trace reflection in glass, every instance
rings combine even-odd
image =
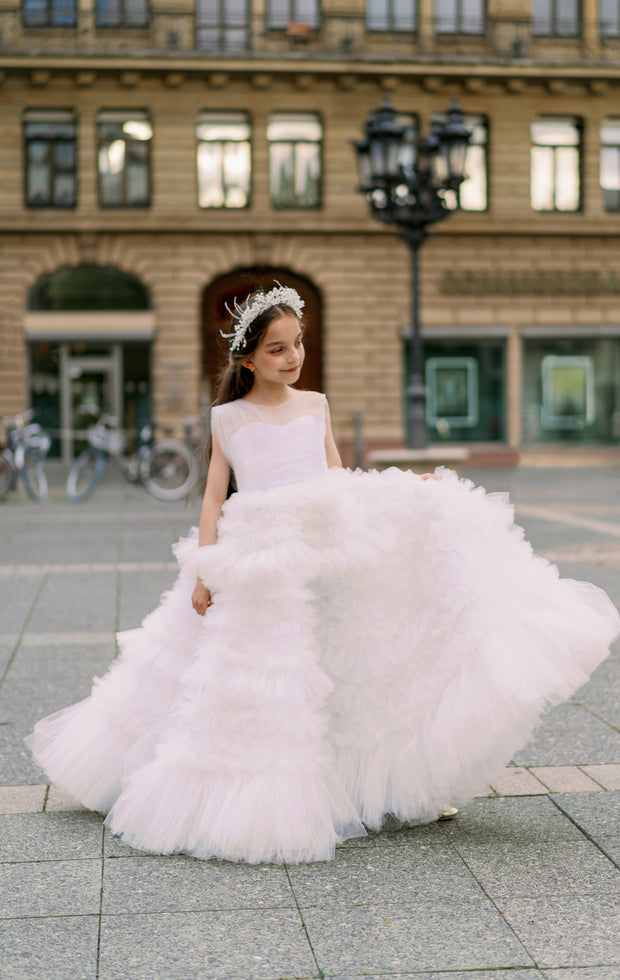
[[[152,124],[143,110],[102,110],[98,117],[98,168],[100,205],[106,207],[145,207],[150,203],[150,144],[153,132]]]
[[[366,21],[368,29],[374,31],[416,31],[416,0],[367,0],[366,9]]]
[[[620,211],[620,120],[607,120],[601,125],[600,132],[601,144],[600,167],[600,183],[603,193],[604,207],[606,211]]]
[[[249,23],[248,0],[198,0],[196,11],[196,34],[198,47],[203,50],[241,52],[248,49],[248,27]]]
[[[532,0],[532,19],[531,26],[532,34],[542,36],[573,37],[578,36],[580,29],[580,21],[579,0]]]
[[[280,113],[271,116],[268,122],[267,135],[270,146],[270,185],[272,202],[275,208],[319,208],[321,198],[321,151],[322,125],[318,115],[309,113],[290,114]]]
[[[544,428],[551,429],[581,429],[595,421],[594,380],[594,366],[592,358],[588,356],[562,356],[548,355],[542,359],[542,406],[541,421]]]
[[[532,208],[537,211],[575,211],[580,209],[580,161],[579,156],[581,136],[580,127],[575,120],[550,119],[537,121],[531,124],[532,145],[531,153],[530,191]]]
[[[485,29],[485,19],[484,0],[436,0],[435,8],[436,16],[436,30],[438,34],[483,34]]]
[[[243,208],[248,206],[249,200],[251,168],[250,125],[246,113],[202,112],[196,125],[197,147],[198,201],[200,208]]]
[[[23,7],[23,21],[25,26],[40,26],[73,27],[76,23],[76,12],[77,6],[75,0],[24,0]]]
[[[148,25],[149,17],[148,0],[97,0],[97,11],[96,22],[98,27],[144,27]]]
[[[616,37],[620,36],[620,3],[616,0],[599,0],[600,4],[600,28],[602,37]]]
[[[25,194],[27,207],[73,207],[76,202],[76,169],[75,148],[77,129],[72,110],[27,110],[23,116],[25,148]]]
[[[272,29],[285,29],[289,23],[303,23],[312,28],[318,27],[319,21],[319,0],[267,0],[268,6],[268,27]]]

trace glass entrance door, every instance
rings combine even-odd
[[[103,345],[98,349],[88,349],[83,345],[61,345],[61,431],[62,457],[67,463],[87,445],[87,430],[105,413],[117,416],[122,423],[122,350],[120,344]]]

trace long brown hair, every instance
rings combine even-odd
[[[295,310],[287,304],[282,303],[269,307],[258,315],[250,324],[245,335],[245,343],[243,347],[229,352],[229,359],[218,380],[216,392],[212,405],[220,405],[241,398],[251,390],[254,380],[252,371],[243,364],[255,351],[270,325],[284,315],[291,315],[299,320]],[[251,305],[253,299],[260,293],[253,293],[247,302]]]
[[[282,303],[271,306],[259,314],[250,324],[245,334],[245,343],[243,347],[229,352],[228,362],[219,377],[212,406],[224,404],[241,398],[251,390],[254,379],[252,371],[244,366],[243,362],[254,353],[270,325],[284,315],[293,315],[302,327],[302,321],[293,308],[287,304]],[[211,432],[207,430],[204,444],[199,452],[196,468],[196,475],[188,495],[188,500],[192,500],[199,493],[203,493],[212,449]],[[235,490],[234,474],[231,473],[228,496]],[[252,294],[248,300],[250,304],[255,297],[263,293],[259,291]],[[235,321],[232,321],[230,331],[234,331]]]

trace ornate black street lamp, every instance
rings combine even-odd
[[[360,180],[360,190],[368,199],[373,217],[386,224],[396,226],[398,237],[409,243],[411,255],[412,319],[409,341],[411,376],[407,389],[408,403],[407,443],[413,448],[422,448],[426,445],[425,389],[422,371],[422,352],[419,316],[419,249],[430,233],[430,226],[446,218],[452,211],[445,201],[446,192],[456,192],[466,177],[464,173],[465,157],[471,134],[464,124],[462,110],[454,100],[446,114],[433,114],[428,136],[421,138],[414,127],[395,112],[389,100],[385,99],[379,109],[369,114],[364,129],[364,137],[355,143]]]

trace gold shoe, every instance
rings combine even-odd
[[[453,819],[458,813],[458,808],[451,806],[440,806],[438,812],[438,820],[441,821]]]

